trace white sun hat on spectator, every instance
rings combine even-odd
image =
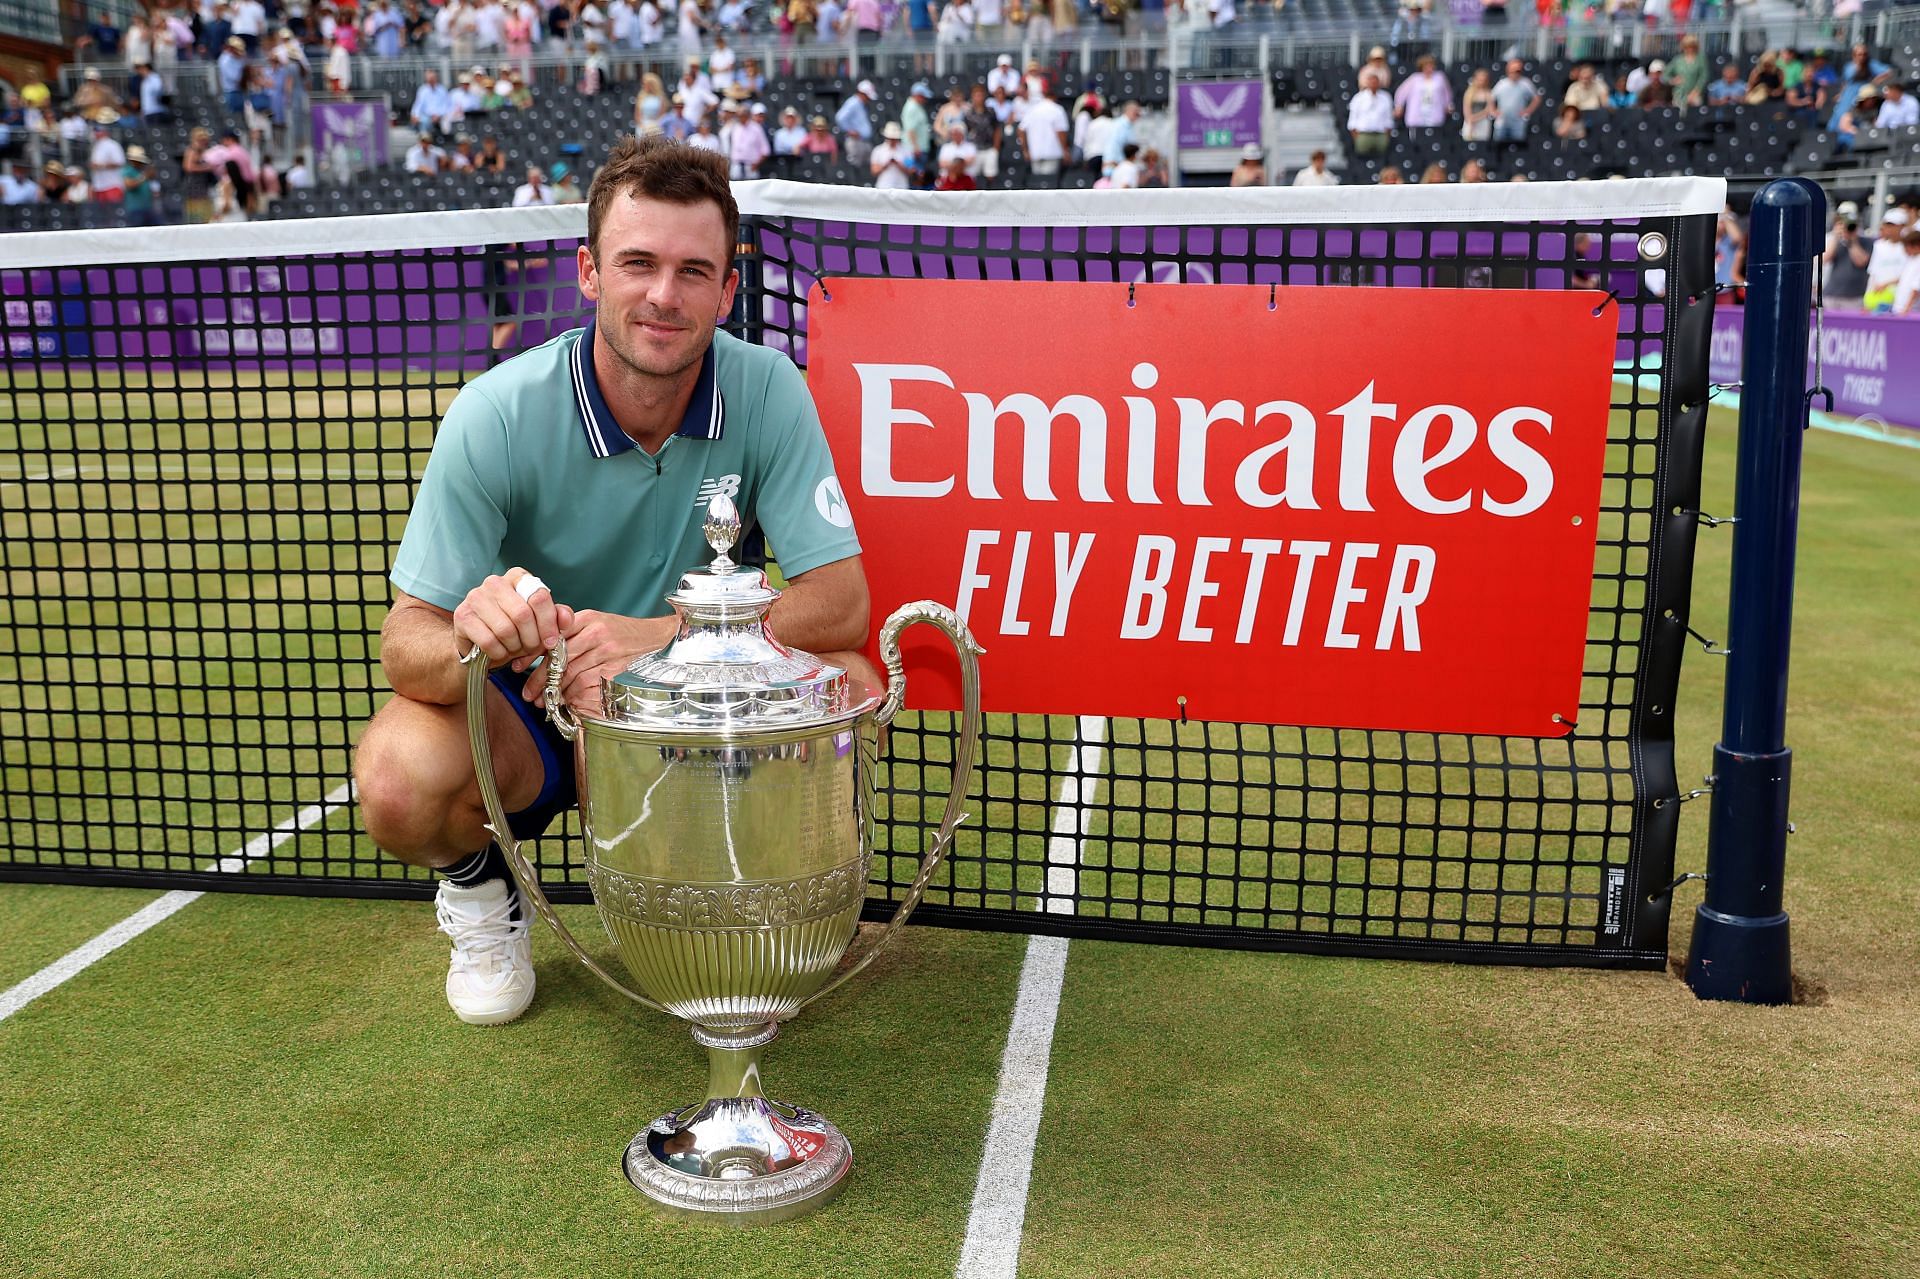
[[[866,97],[877,98],[878,94],[877,89],[872,81],[863,79],[856,86],[857,93]]]

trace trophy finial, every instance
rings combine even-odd
[[[741,521],[736,505],[726,493],[715,494],[710,503],[703,526],[703,535],[717,554],[709,572],[718,575],[732,574],[737,566],[729,555],[729,550],[737,543],[741,528]]]

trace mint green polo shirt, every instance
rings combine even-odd
[[[810,393],[788,357],[716,330],[683,424],[652,456],[624,434],[608,409],[594,373],[591,322],[484,372],[461,388],[442,421],[389,577],[396,588],[451,612],[485,576],[524,566],[545,580],[558,603],[636,617],[662,616],[682,574],[713,560],[701,529],[708,501],[722,491],[735,499],[743,518],[743,538],[734,558],[761,563],[771,554],[789,578],[861,551]]]

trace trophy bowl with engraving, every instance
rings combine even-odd
[[[628,1144],[623,1170],[653,1205],[673,1213],[741,1226],[783,1220],[822,1205],[842,1188],[853,1157],[847,1138],[821,1115],[763,1094],[758,1058],[781,1024],[864,968],[897,933],[947,853],[969,787],[980,722],[976,643],[957,614],[931,601],[902,605],[881,628],[886,689],[778,642],[766,619],[778,595],[762,573],[728,558],[741,524],[730,498],[718,496],[710,506],[704,530],[718,557],[707,570],[687,573],[668,600],[679,618],[675,639],[602,685],[602,715],[575,713],[559,697],[565,641],[547,656],[546,713],[577,747],[585,864],[599,916],[632,981],[624,983],[583,948],[555,913],[509,827],[492,768],[486,724],[486,661],[469,653],[467,698],[470,739],[487,819],[526,900],[586,967],[637,1004],[684,1019],[710,1059],[707,1097],[661,1116]],[[866,893],[873,845],[874,778],[882,729],[905,705],[899,634],[920,621],[944,631],[959,653],[963,706],[944,815],[888,925],[857,958],[847,958]]]

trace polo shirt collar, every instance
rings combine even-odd
[[[585,437],[596,458],[606,458],[636,447],[635,443],[617,423],[600,390],[592,356],[595,324],[590,318],[572,349],[570,373]],[[717,382],[717,344],[710,344],[703,358],[699,375],[688,408],[676,435],[709,440],[722,439],[725,413],[724,400]]]

